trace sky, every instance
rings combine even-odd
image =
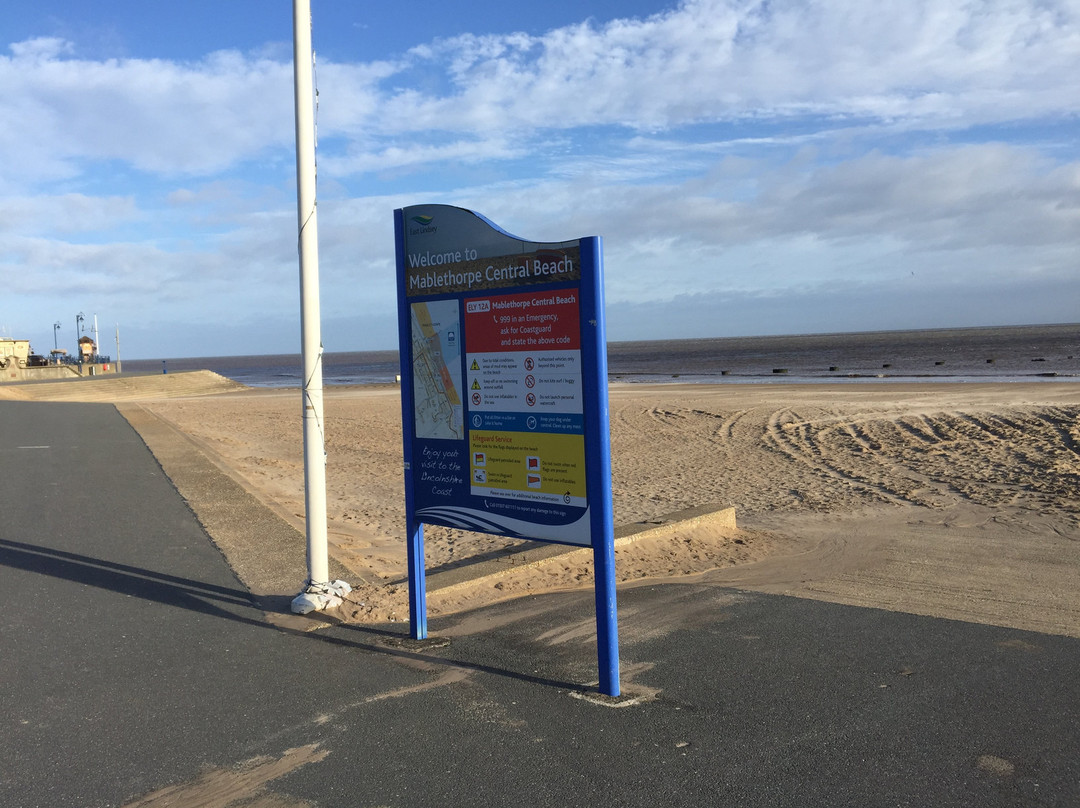
[[[547,0],[543,3],[311,0],[318,134],[319,267],[323,342],[328,352],[396,348],[394,208],[438,202],[474,209],[509,232],[535,242],[603,237],[608,336],[612,341],[1080,322],[1080,23],[1079,0]],[[299,353],[300,343],[291,3],[281,0],[112,0],[37,0],[7,4],[0,29],[0,337],[30,339],[37,353],[75,346],[77,325],[99,327],[100,352],[124,359]]]

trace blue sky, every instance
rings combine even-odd
[[[396,347],[392,209],[422,202],[471,207],[521,237],[548,241],[604,236],[609,339],[624,340],[1080,321],[1080,8],[1074,0],[882,0],[729,0],[399,4],[359,0],[311,0],[318,90],[320,267],[324,343],[329,352]],[[299,352],[299,308],[292,91],[292,4],[283,0],[187,0],[183,3],[40,1],[5,9],[0,29],[0,335],[31,339],[38,352],[74,345],[76,313],[98,317],[103,352],[112,353],[119,323],[122,359]]]

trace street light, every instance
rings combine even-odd
[[[79,343],[79,336],[81,329],[81,325],[85,318],[84,314],[81,312],[76,315],[76,350],[75,355],[81,363],[81,347]]]
[[[58,351],[58,332],[62,326],[59,320],[54,323],[54,351]]]

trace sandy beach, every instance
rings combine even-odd
[[[615,563],[623,586],[667,580],[715,582],[743,588],[1080,637],[1080,596],[1074,580],[1080,565],[1080,383],[945,384],[862,383],[785,385],[613,385],[610,396],[616,526],[657,521],[690,507],[735,507],[738,529],[699,524],[620,548]],[[407,619],[399,397],[395,387],[328,388],[325,405],[330,551],[354,576],[355,592],[341,616],[353,620]],[[303,482],[299,391],[252,390],[195,398],[146,400],[139,405],[179,429],[269,507],[303,531]],[[429,612],[436,616],[513,597],[591,585],[589,553],[578,553],[429,596]],[[437,570],[467,563],[519,544],[502,538],[427,527],[427,569]]]
[[[614,384],[610,390],[614,512],[617,530],[640,530],[663,522],[674,526],[616,549],[616,571],[621,585],[702,581],[748,589],[1080,637],[1080,494],[1080,384],[1071,382],[1011,383],[859,383],[835,384]],[[299,390],[246,388],[207,371],[196,373],[0,387],[0,399],[116,400],[169,429],[294,529],[302,560],[304,521]],[[327,387],[325,405],[330,554],[347,572],[355,591],[336,616],[347,621],[407,621],[400,401],[396,386]],[[436,616],[525,595],[592,586],[590,551],[567,552],[533,565],[514,554],[529,543],[430,526],[425,529],[428,575],[451,569],[479,570],[478,561],[502,556],[500,574],[459,575],[465,583],[429,590],[429,614]],[[706,513],[734,507],[738,528],[717,520],[671,521],[691,509]],[[303,581],[302,561],[282,572],[281,579]],[[229,538],[204,521],[209,533],[223,548]],[[198,495],[178,486],[199,514]]]

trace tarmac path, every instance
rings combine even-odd
[[[309,631],[270,624],[140,439],[112,405],[0,401],[0,805],[12,808],[208,806],[256,808],[415,806],[691,806],[995,806],[1080,804],[1080,639],[730,589],[702,582],[633,587],[619,591],[624,700],[617,706],[593,698],[596,664],[591,592],[565,593],[510,602],[431,622],[438,641],[418,646],[405,641],[405,626],[335,626]]]

